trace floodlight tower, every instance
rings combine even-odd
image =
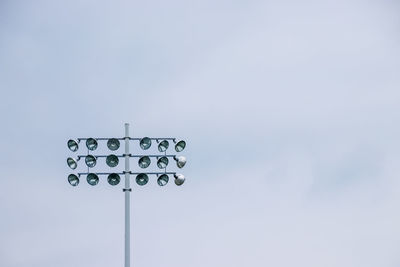
[[[68,140],[67,145],[70,151],[77,152],[81,141],[85,141],[87,149],[87,155],[78,155],[74,158],[69,156],[67,159],[67,165],[74,171],[78,166],[78,162],[84,157],[87,168],[87,172],[78,172],[75,174],[69,174],[68,181],[72,186],[78,186],[81,176],[86,175],[86,179],[89,185],[93,186],[98,184],[100,180],[99,176],[107,176],[107,180],[110,185],[114,186],[119,184],[121,179],[120,175],[125,175],[125,186],[123,190],[125,197],[125,267],[130,267],[130,194],[132,190],[130,184],[130,175],[136,175],[136,183],[141,186],[147,184],[149,180],[149,175],[157,175],[157,182],[159,186],[165,186],[169,181],[169,175],[173,175],[176,185],[180,186],[184,183],[185,179],[184,175],[173,172],[167,172],[167,167],[171,158],[175,160],[178,168],[183,168],[186,163],[186,158],[175,154],[166,154],[171,140],[175,144],[176,153],[184,150],[186,146],[186,142],[182,140],[179,141],[175,138],[149,138],[151,137],[135,138],[129,136],[129,124],[125,122],[125,136],[120,138],[80,138]],[[119,158],[125,158],[125,167],[123,172],[90,172],[89,169],[95,167],[99,158],[105,158],[105,163],[111,168],[117,167],[119,163]],[[164,154],[156,154],[140,155],[130,154],[130,142],[139,141],[140,149],[147,150],[152,146],[152,140],[156,141],[158,145],[158,151]],[[107,148],[112,151],[117,151],[120,147],[120,141],[124,140],[124,154],[117,155],[113,154],[105,155],[93,155],[92,152],[98,148],[98,141],[107,141]],[[143,169],[149,167],[151,163],[151,158],[156,158],[157,167],[162,171],[154,172],[132,172],[130,169],[130,158],[138,158],[138,166]]]

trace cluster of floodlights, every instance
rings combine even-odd
[[[164,173],[136,173],[128,172],[131,174],[137,174],[136,179],[136,183],[141,186],[146,185],[149,179],[148,174],[157,174],[157,185],[164,186],[169,182],[169,174],[173,174],[175,179],[175,184],[179,186],[183,184],[185,180],[184,174],[166,172],[166,169],[169,163],[169,158],[175,160],[178,168],[183,168],[186,163],[186,158],[183,156],[167,155],[166,152],[169,147],[169,140],[157,140],[158,146],[158,151],[166,153],[163,155],[140,155],[142,156],[129,155],[129,157],[138,157],[138,166],[143,169],[149,167],[151,163],[151,158],[156,158],[158,168],[165,170]],[[125,155],[118,155],[112,154],[105,156],[100,156],[92,155],[88,153],[88,155],[82,156],[77,156],[76,158],[68,157],[67,162],[68,166],[74,171],[78,166],[78,162],[81,158],[85,158],[85,163],[88,168],[92,168],[96,166],[98,158],[105,157],[107,165],[112,168],[118,166],[120,157],[125,157]],[[99,183],[99,175],[108,175],[107,180],[109,184],[114,186],[119,184],[120,180],[120,173],[87,173],[87,182],[93,186]],[[120,148],[120,141],[116,138],[106,139],[108,150],[115,151]],[[88,151],[95,151],[98,147],[98,141],[94,138],[89,138],[85,140]],[[77,152],[79,148],[80,139],[76,140],[69,139],[67,143],[68,148],[73,152]],[[152,144],[152,140],[148,137],[140,138],[140,146],[144,151],[150,148]],[[68,182],[73,186],[77,186],[79,183],[79,178],[80,174],[70,174],[68,177]],[[175,151],[180,152],[184,150],[186,146],[186,142],[182,140],[177,142],[175,139],[172,139],[175,145]]]

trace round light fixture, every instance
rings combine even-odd
[[[149,137],[145,137],[141,139],[140,142],[140,147],[144,150],[146,150],[150,148],[151,146],[151,139]]]
[[[175,161],[176,159],[177,165],[179,168],[183,168],[185,166],[186,162],[186,158],[184,156],[180,156],[178,157],[174,157]]]
[[[136,177],[136,183],[141,186],[145,185],[146,184],[147,184],[149,179],[147,174],[141,173],[142,174],[138,174]]]
[[[107,146],[110,150],[114,151],[119,149],[120,145],[120,144],[119,140],[115,138],[112,138],[107,141]]]
[[[78,176],[74,174],[70,174],[68,177],[68,181],[71,186],[77,186],[79,184],[79,180]]]
[[[164,186],[168,183],[169,179],[168,175],[164,174],[162,174],[162,175],[158,177],[157,182],[159,186]]]
[[[183,174],[176,174],[174,175],[175,179],[175,184],[179,186],[183,184],[185,180],[185,178]]]
[[[94,186],[98,184],[99,183],[99,179],[98,175],[97,175],[94,173],[89,173],[87,176],[87,181],[90,185]]]
[[[70,139],[69,141],[68,139],[67,145],[68,147],[72,152],[76,152],[78,149],[79,148],[78,143],[77,141]]]
[[[168,158],[164,156],[160,158],[159,158],[157,162],[157,166],[161,169],[162,169],[166,168],[169,162]]]
[[[108,155],[106,158],[106,164],[110,167],[116,167],[118,165],[119,161],[118,157],[115,155]]]
[[[72,169],[76,169],[77,167],[77,160],[76,160],[73,158],[69,157],[68,159],[67,157],[67,162],[68,166]]]
[[[87,155],[85,158],[85,162],[88,167],[92,168],[96,165],[97,161],[95,157],[91,155]]]
[[[86,141],[86,145],[88,149],[92,151],[96,149],[97,149],[98,145],[97,140],[93,138],[88,138]]]
[[[113,186],[118,185],[120,181],[120,176],[118,174],[114,173],[113,173],[109,175],[107,179],[108,183]]]
[[[175,150],[178,152],[180,152],[184,150],[186,146],[186,142],[182,140],[178,142],[175,146]]]
[[[160,142],[158,146],[159,153],[160,152],[164,152],[168,149],[169,145],[169,142],[166,140],[164,140]]]
[[[143,168],[147,168],[150,165],[151,161],[149,157],[148,156],[144,156],[140,158],[138,162],[139,167]]]

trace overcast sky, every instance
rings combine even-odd
[[[0,267],[95,267],[124,266],[124,197],[121,184],[112,188],[102,176],[98,186],[90,187],[83,178],[77,188],[68,185],[66,158],[73,154],[66,147],[67,139],[77,137],[123,137],[125,121],[130,123],[133,137],[171,136],[187,140],[187,148],[183,153],[189,160],[183,171],[188,180],[178,188],[171,182],[161,189],[152,176],[146,187],[132,186],[132,266],[142,267],[248,267],[294,267],[400,267],[400,46],[400,4],[395,0],[269,1],[81,1],[28,1],[0,0],[0,117],[1,121],[0,236]],[[137,144],[132,144],[133,152],[140,153]],[[132,160],[131,167],[138,170],[136,162]],[[97,171],[106,168],[100,162]]]

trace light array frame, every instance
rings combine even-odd
[[[95,161],[93,166],[89,166],[86,164],[88,168],[87,172],[81,172],[73,173],[78,177],[78,181],[82,175],[96,174],[98,176],[116,174],[120,176],[127,174],[132,175],[138,175],[142,174],[151,175],[156,175],[158,179],[158,177],[162,175],[173,175],[176,179],[177,172],[166,171],[168,165],[164,168],[160,168],[158,165],[158,160],[164,157],[168,158],[172,158],[178,162],[177,154],[167,154],[168,148],[159,154],[152,153],[150,154],[134,154],[128,153],[120,154],[122,153],[114,154],[96,154],[94,153],[98,146],[98,141],[107,141],[106,147],[112,152],[119,149],[120,147],[116,149],[112,149],[108,146],[109,140],[127,141],[139,141],[139,147],[141,141],[146,138],[152,141],[156,141],[157,145],[167,140],[169,147],[169,141],[171,141],[176,145],[181,142],[184,142],[184,147],[186,146],[186,142],[182,140],[177,141],[177,138],[167,137],[145,137],[141,138],[127,137],[80,137],[79,138],[67,140],[69,141],[67,143],[69,146],[70,142],[75,142],[77,147],[76,149],[69,149],[73,152],[77,152],[79,149],[79,144],[88,140],[92,141],[96,141],[96,148],[92,150],[88,149],[86,155],[82,154],[77,155],[73,158],[69,157],[68,160],[72,159],[75,166],[75,168],[69,167],[74,170],[77,168],[78,162],[83,158],[93,157]],[[155,158],[156,160],[156,164],[162,171],[157,172],[151,171],[134,172],[130,171],[116,172],[90,172],[89,169],[95,167],[97,163],[97,158],[107,158],[111,156],[114,156],[120,159],[123,158],[138,158],[140,159],[144,157]],[[120,164],[118,163],[114,166],[107,165],[112,168]],[[72,186],[76,186],[79,184],[79,180],[78,183]],[[142,149],[145,151],[148,149]],[[184,163],[186,163],[186,158]],[[177,151],[177,148],[174,149]]]

